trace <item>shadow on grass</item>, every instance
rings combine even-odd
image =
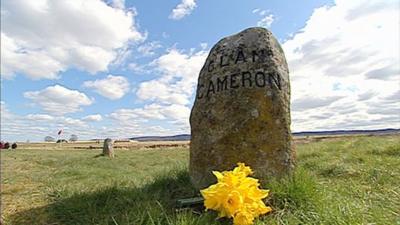
[[[7,220],[8,224],[41,224],[64,225],[109,224],[131,224],[135,225],[146,224],[213,224],[212,216],[203,214],[195,215],[196,211],[202,211],[202,208],[187,210],[177,210],[176,205],[176,199],[188,198],[196,196],[198,192],[191,185],[188,173],[184,170],[179,171],[172,171],[164,175],[157,177],[154,182],[139,188],[109,187],[111,188],[102,189],[92,193],[82,193],[63,198],[64,193],[58,193],[54,203],[39,208],[35,208],[17,213],[13,215]]]
[[[205,208],[177,209],[176,199],[189,198],[199,195],[191,184],[187,170],[173,170],[156,178],[154,182],[139,188],[113,187],[103,189],[90,193],[82,193],[70,195],[62,192],[56,193],[54,203],[39,208],[35,208],[12,215],[5,224],[34,224],[53,225],[88,225],[92,224],[111,225],[142,225],[146,224],[155,225],[218,225],[232,224],[230,219],[216,219],[216,213],[212,211],[202,213]],[[273,181],[267,186],[271,191],[271,195],[266,204],[274,208],[273,214],[268,214],[262,218],[263,224],[274,224],[278,223],[289,224],[306,224],[315,223],[319,220],[316,209],[320,200],[315,181],[310,175],[303,170],[295,172],[293,177],[286,179]]]

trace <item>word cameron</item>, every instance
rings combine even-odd
[[[197,90],[197,98],[201,100],[204,96],[208,97],[212,94],[231,89],[236,89],[240,87],[250,87],[248,88],[257,87],[261,88],[267,86],[271,88],[276,88],[280,90],[282,89],[282,84],[281,78],[279,74],[275,72],[270,72],[266,73],[263,71],[246,71],[238,73],[233,73],[228,75],[220,76],[212,76],[217,78],[211,78],[208,83],[204,84],[199,84]]]

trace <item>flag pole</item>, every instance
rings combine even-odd
[[[60,129],[58,132],[59,147],[60,148],[62,148],[62,144],[61,135],[63,131],[63,129]]]

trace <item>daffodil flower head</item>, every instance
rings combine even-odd
[[[213,173],[217,179],[217,183],[212,185],[205,189],[201,190],[201,193],[204,198],[204,203],[206,210],[209,209],[215,210],[219,212],[218,217],[222,217],[233,218],[234,225],[249,225],[253,224],[255,218],[256,218],[263,214],[270,212],[272,209],[266,206],[262,200],[268,196],[269,190],[258,189],[260,185],[258,179],[247,177],[254,173],[249,166],[247,166],[243,163],[238,163],[238,166],[231,171],[222,171],[224,172],[213,171]]]

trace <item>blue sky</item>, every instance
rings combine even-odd
[[[262,26],[271,30],[283,46],[289,65],[292,87],[292,131],[316,130],[400,128],[399,45],[400,1],[266,1],[212,0],[154,1],[123,1],[77,0],[72,2],[43,0],[39,1],[5,0],[1,4],[1,140],[40,141],[47,135],[54,136],[59,129],[64,129],[64,139],[75,133],[82,139],[111,137],[120,138],[144,135],[169,135],[190,132],[188,120],[193,100],[198,73],[211,47],[222,38],[253,26]]]

